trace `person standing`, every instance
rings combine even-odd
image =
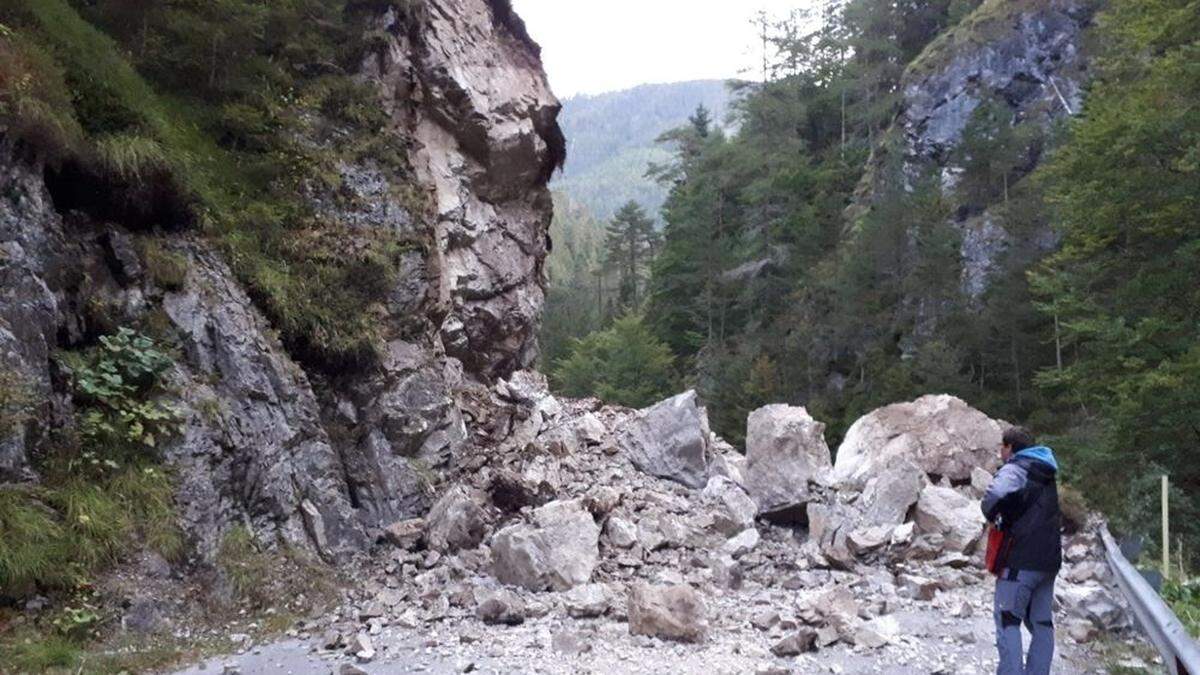
[[[994,601],[997,647],[999,654],[998,675],[1049,675],[1054,652],[1053,603],[1054,582],[1062,563],[1061,520],[1057,486],[1058,464],[1050,448],[1037,445],[1031,432],[1023,427],[1012,427],[1003,433],[1001,455],[1004,463],[985,492],[981,505],[984,517],[1004,534],[999,556]],[[1023,655],[1021,625],[1031,633],[1028,655]]]

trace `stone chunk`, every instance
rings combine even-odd
[[[917,506],[915,520],[918,530],[924,534],[940,534],[944,539],[944,550],[948,552],[961,553],[967,552],[981,538],[986,522],[979,508],[979,503],[966,497],[952,488],[931,485],[922,490]]]
[[[655,586],[640,582],[630,587],[628,599],[628,620],[631,634],[651,636],[667,640],[695,643],[703,641],[707,633],[706,605],[694,589],[687,585]]]
[[[829,449],[823,437],[825,425],[814,420],[804,408],[777,404],[766,406],[752,412],[747,419],[747,460],[744,479],[748,491],[757,504],[759,514],[772,518],[797,519],[810,497],[809,482],[830,469],[832,465]]]
[[[525,609],[525,603],[515,594],[510,591],[501,589],[482,593],[476,608],[476,616],[486,624],[518,625],[524,622],[526,614]]]
[[[424,518],[415,518],[396,522],[384,528],[384,538],[390,543],[403,550],[412,550],[417,548],[423,540],[426,525]]]
[[[486,532],[485,514],[477,499],[463,488],[455,488],[442,495],[432,507],[426,518],[426,540],[430,548],[443,553],[474,548],[480,544]]]
[[[710,469],[713,459],[707,415],[698,403],[695,391],[688,391],[638,412],[619,433],[618,444],[636,468],[648,474],[676,481],[686,486],[697,489],[704,487],[710,476]]]
[[[795,656],[807,652],[816,651],[817,633],[813,628],[801,627],[779,641],[771,647],[771,652],[776,656],[782,657]]]
[[[709,480],[702,494],[705,505],[709,507],[712,516],[713,528],[718,532],[727,536],[733,536],[753,526],[758,507],[755,502],[740,485],[725,476],[715,476]]]
[[[911,402],[894,404],[878,409],[859,419],[850,427],[838,451],[833,474],[839,482],[855,487],[861,487],[873,476],[878,474],[889,458],[905,457],[927,474],[946,477],[952,480],[968,480],[974,467],[993,469],[999,465],[998,451],[1003,430],[1001,424],[957,398],[946,395],[929,395]]]
[[[592,516],[578,500],[558,500],[545,505],[533,511],[532,522],[512,525],[498,532],[492,543],[493,573],[502,583],[521,586],[530,590],[565,590],[589,581],[599,558],[598,542],[600,531]]]

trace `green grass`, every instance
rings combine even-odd
[[[172,560],[180,559],[184,549],[183,537],[176,523],[172,499],[173,489],[170,477],[161,469],[150,466],[130,465],[103,478],[64,477],[50,473],[43,486],[0,486],[0,585],[3,595],[18,597],[37,591],[69,591],[143,544]]]
[[[170,250],[162,238],[151,236],[147,236],[138,239],[138,249],[142,262],[151,281],[164,290],[175,291],[182,289],[186,281],[189,261],[183,254]]]

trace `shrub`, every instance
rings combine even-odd
[[[180,419],[180,413],[170,405],[151,399],[158,389],[160,377],[173,365],[172,359],[157,347],[152,339],[122,327],[115,335],[100,337],[100,346],[81,354],[63,354],[62,361],[69,371],[76,398],[81,405],[81,435],[90,449],[135,447],[154,448],[161,437],[176,430]]]

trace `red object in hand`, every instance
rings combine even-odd
[[[1004,531],[993,525],[988,527],[985,560],[986,569],[994,576],[1000,576],[1005,564],[1011,540]]]

